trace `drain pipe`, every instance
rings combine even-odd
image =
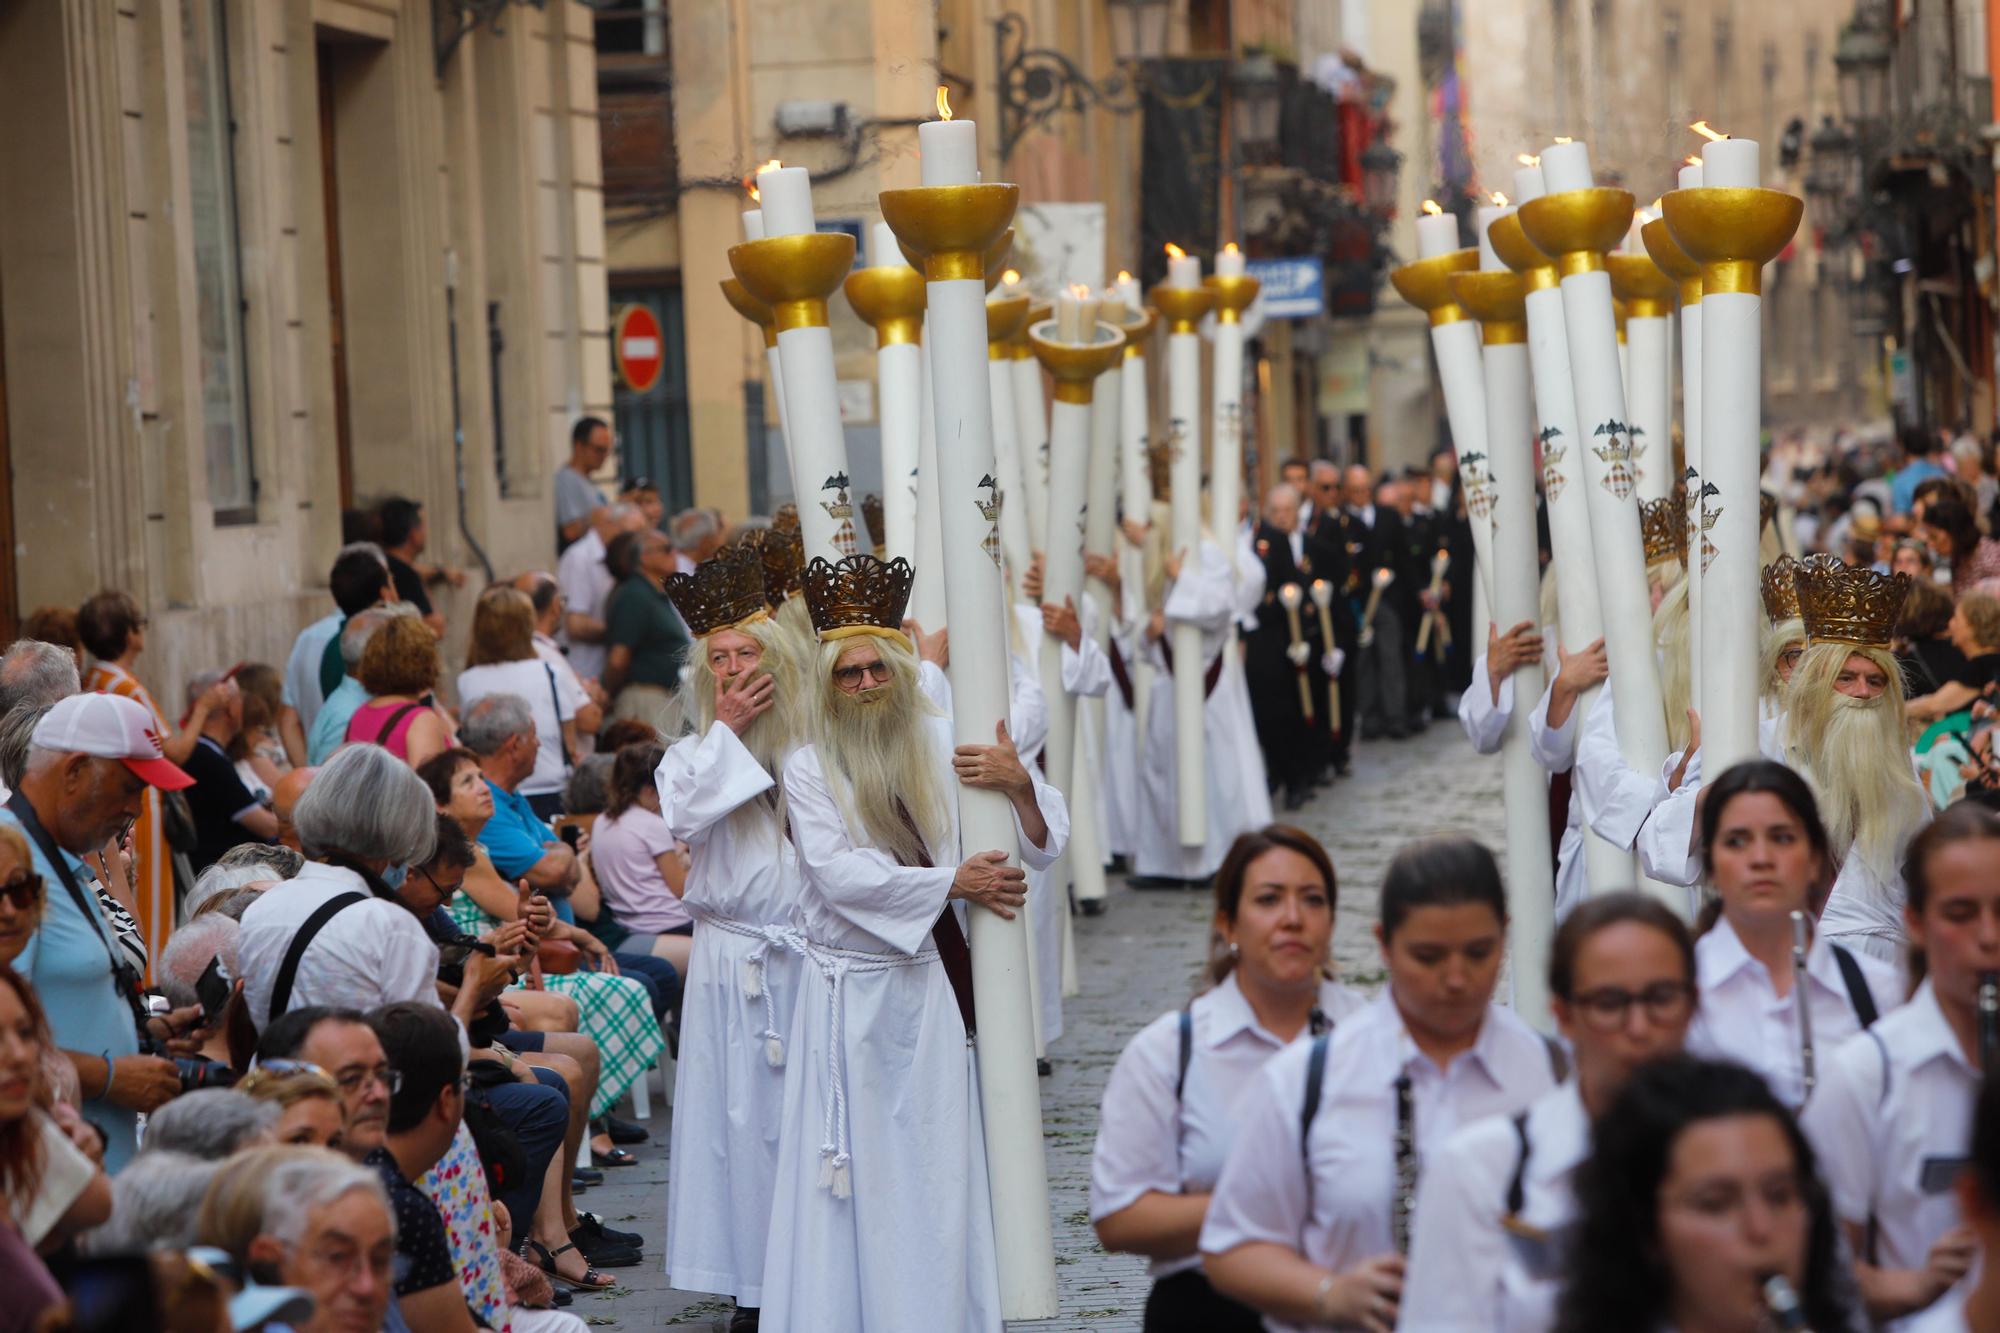
[[[447,249],[445,257],[445,283],[453,424],[453,445],[458,529],[466,544],[478,561],[490,585],[494,580],[494,570],[490,560],[469,527],[465,454],[465,441],[460,389],[459,340],[456,318],[456,295],[458,262],[455,249]]]

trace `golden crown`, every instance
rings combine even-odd
[[[1687,498],[1684,490],[1678,488],[1665,498],[1640,502],[1640,515],[1646,564],[1650,565],[1672,559],[1686,563],[1688,538],[1687,523]]]
[[[869,554],[844,556],[836,565],[816,555],[804,570],[804,594],[813,629],[822,640],[855,633],[882,632],[899,633],[915,576],[912,565],[902,556],[886,562]]]
[[[801,588],[805,561],[802,535],[798,530],[782,531],[775,527],[753,529],[745,535],[742,545],[756,551],[761,565],[764,595],[769,605],[775,607],[783,603],[788,596],[797,594]]]
[[[789,502],[780,506],[774,513],[771,525],[773,530],[781,532],[800,532],[800,522],[796,504]]]
[[[1800,567],[1799,562],[1789,555],[1783,555],[1762,569],[1761,592],[1767,616],[1773,624],[1800,618],[1799,596],[1795,579]]]
[[[1911,581],[1907,574],[1884,575],[1863,567],[1849,567],[1830,558],[1808,560],[1794,572],[1798,604],[1809,642],[1836,642],[1887,650]]]
[[[716,556],[697,565],[693,573],[674,573],[665,580],[665,591],[693,635],[700,638],[768,613],[761,554],[747,545],[725,547]]]
[[[861,507],[865,523],[873,545],[879,553],[885,542],[885,522],[883,498],[878,494],[870,493],[863,496]]]
[[[1151,488],[1156,496],[1164,498],[1170,493],[1173,456],[1175,452],[1171,437],[1161,436],[1148,443],[1146,447],[1147,464]]]
[[[1779,501],[1777,497],[1767,492],[1760,491],[1760,532],[1771,525],[1778,515]]]

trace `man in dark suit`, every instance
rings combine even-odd
[[[1267,494],[1253,548],[1266,573],[1265,593],[1257,614],[1257,628],[1248,638],[1246,660],[1255,723],[1273,790],[1282,789],[1285,810],[1300,809],[1329,757],[1325,738],[1328,680],[1320,662],[1325,650],[1316,608],[1308,591],[1317,571],[1305,535],[1299,528],[1300,494],[1292,485],[1280,483]],[[1290,617],[1284,604],[1286,589],[1297,589],[1300,640],[1293,642]]]
[[[1400,482],[1390,477],[1378,485],[1365,468],[1349,467],[1344,484],[1349,515],[1367,535],[1361,539],[1353,604],[1360,627],[1360,723],[1365,736],[1401,739],[1408,736],[1407,649],[1409,636],[1402,604],[1410,577],[1405,560],[1403,523],[1393,504]],[[1369,619],[1372,581],[1384,570],[1390,577]]]
[[[1334,630],[1334,647],[1339,654],[1339,717],[1326,719],[1331,726],[1327,734],[1330,750],[1328,758],[1335,772],[1345,775],[1349,769],[1360,690],[1354,599],[1360,576],[1355,558],[1364,551],[1367,534],[1344,508],[1341,474],[1337,466],[1327,460],[1315,460],[1309,470],[1314,509],[1306,529],[1306,544],[1318,578],[1329,583],[1333,593],[1329,610]]]

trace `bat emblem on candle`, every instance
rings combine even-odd
[[[1645,478],[1645,469],[1640,461],[1647,451],[1648,445],[1640,441],[1646,432],[1636,424],[1629,427],[1627,431],[1627,441],[1631,459],[1631,470],[1636,482]]]
[[[985,474],[976,485],[988,492],[986,500],[975,500],[975,506],[989,524],[989,533],[981,544],[998,569],[1001,565],[1001,544],[997,526],[1004,501],[1004,495],[993,475]]]
[[[1593,445],[1592,450],[1608,467],[1601,484],[1617,499],[1622,501],[1630,498],[1634,490],[1635,480],[1631,467],[1632,445],[1623,437],[1626,429],[1623,423],[1614,419],[1601,424],[1594,431],[1594,437],[1609,437],[1609,443],[1602,445]]]
[[[831,501],[821,500],[820,504],[830,517],[839,521],[840,525],[834,539],[834,544],[843,557],[856,554],[858,547],[855,531],[851,520],[854,507],[849,498],[847,490],[850,478],[843,472],[829,477],[822,485],[822,491],[833,491],[836,497]]]

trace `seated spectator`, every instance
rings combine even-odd
[[[193,1055],[182,1059],[206,1062],[207,1068],[198,1068],[198,1077],[225,1087],[247,1063],[255,1044],[255,1030],[249,1024],[240,980],[227,980],[229,998],[216,1012],[209,1013],[200,996],[202,978],[212,965],[218,968],[220,980],[238,977],[239,963],[240,918],[215,909],[192,918],[172,935],[155,969],[155,986],[176,1010],[193,1009],[201,1014],[197,1028],[188,1035],[200,1045]]]
[[[292,816],[298,801],[319,771],[316,765],[293,769],[284,776],[273,790],[272,809],[280,828],[279,845],[297,853],[300,849]]]
[[[1945,680],[1953,679],[1964,667],[1965,657],[1948,636],[1955,609],[1952,597],[1943,586],[1929,580],[1918,580],[1911,583],[1895,628],[1894,651],[1904,673],[1907,694],[1911,699],[1934,692]]]
[[[306,1289],[315,1298],[316,1315],[298,1331],[381,1328],[392,1296],[395,1249],[394,1218],[377,1173],[324,1150],[296,1148],[264,1173],[261,1212],[257,1234],[249,1242],[244,1256],[249,1270],[268,1272],[281,1285]]]
[[[502,694],[515,696],[529,704],[537,743],[533,770],[515,788],[543,822],[561,812],[561,791],[577,750],[577,715],[590,701],[570,673],[559,673],[536,653],[534,607],[527,595],[511,587],[495,586],[481,595],[476,607],[466,668],[457,679],[459,706],[469,708],[482,698]]]
[[[609,544],[621,533],[650,526],[638,508],[626,502],[599,508],[582,537],[560,553],[556,572],[566,605],[563,634],[572,666],[586,679],[601,679],[606,659],[604,616],[607,602],[617,582],[604,561]]]
[[[1930,549],[1920,541],[1913,539],[1903,539],[1895,543],[1891,560],[1891,572],[1907,574],[1913,582],[1930,581],[1934,562]]]
[[[280,1108],[229,1088],[204,1088],[182,1094],[148,1117],[144,1145],[135,1162],[158,1152],[173,1152],[206,1160],[220,1160],[244,1148],[265,1144],[281,1116]]]
[[[582,886],[594,911],[595,886],[588,883],[575,850],[553,834],[518,788],[534,771],[541,750],[531,707],[518,695],[498,693],[484,696],[464,709],[460,740],[476,756],[494,802],[494,816],[478,834],[498,873],[508,881],[524,880],[553,899],[567,899]]]
[[[616,753],[607,746],[579,763],[564,789],[564,814],[588,827],[603,810],[607,802],[610,775]],[[642,740],[653,739],[649,728],[644,728],[648,733]],[[613,724],[614,728],[626,727],[626,723]]]
[[[279,1118],[268,1134],[272,1141],[282,1145],[339,1148],[346,1118],[339,1087],[326,1072],[301,1066],[282,1070],[269,1067],[254,1069],[237,1084],[234,1091],[280,1108]]]
[[[279,729],[292,765],[307,764],[306,739],[315,725],[320,708],[341,681],[342,658],[338,640],[343,627],[351,617],[380,602],[395,600],[384,553],[372,542],[353,542],[340,549],[330,570],[328,588],[336,609],[299,632],[286,661]]]
[[[189,919],[199,916],[215,901],[243,889],[263,891],[295,877],[304,864],[303,856],[290,848],[273,844],[241,843],[231,849],[199,876],[183,904],[183,914]]]
[[[369,693],[369,700],[356,710],[347,727],[346,741],[377,744],[413,767],[452,744],[452,730],[431,696],[441,673],[437,639],[419,619],[397,615],[374,631],[366,645],[356,674]]]
[[[578,706],[574,720],[578,743],[575,752],[579,758],[589,750],[591,740],[602,724],[604,697],[596,679],[582,677],[563,651],[557,638],[567,612],[567,602],[555,577],[544,571],[532,571],[516,577],[512,585],[529,596],[535,615],[534,648],[537,656],[553,670],[559,679],[566,677],[585,701]]]
[[[693,507],[675,514],[669,526],[679,572],[692,572],[697,565],[711,558],[721,549],[728,533],[719,510],[703,507]]]
[[[1976,518],[1969,504],[1956,494],[1944,493],[1928,499],[1921,509],[1922,537],[1940,558],[1950,561],[1952,593],[1958,598],[1973,590],[2000,591],[2000,587],[1981,587],[1990,582],[2000,581],[2000,542],[1981,534]]]
[[[7,1215],[29,1246],[50,1252],[108,1218],[112,1203],[111,1185],[100,1167],[101,1143],[66,1103],[59,1102],[47,1076],[49,1054],[47,1020],[31,987],[8,968],[0,967],[0,1033],[12,1038],[0,1042],[0,1192],[4,1192]]]
[[[196,1243],[199,1204],[225,1164],[220,1158],[198,1156],[164,1147],[140,1154],[112,1179],[112,1213],[107,1223],[81,1237],[78,1248],[87,1255],[116,1255],[159,1249],[184,1249]]]
[[[1948,624],[1949,641],[1965,657],[1965,664],[1931,694],[1907,701],[1906,712],[1913,721],[1928,724],[1971,708],[1990,686],[2000,682],[2000,598],[1982,592],[1970,592],[1962,596]]]
[[[274,841],[278,832],[277,820],[267,806],[245,785],[230,752],[242,732],[243,698],[236,684],[217,671],[196,674],[187,685],[190,705],[216,688],[221,691],[221,704],[207,713],[196,745],[182,766],[195,781],[186,793],[197,840],[188,858],[196,872],[203,871],[231,847],[246,840]]]
[[[292,766],[277,729],[277,718],[282,706],[282,677],[274,667],[263,663],[247,663],[238,667],[232,677],[242,697],[242,727],[228,750],[245,785],[265,800],[276,783]]]
[[[360,1010],[300,1006],[289,1011],[263,1031],[257,1050],[257,1070],[280,1074],[306,1072],[321,1073],[334,1081],[342,1100],[343,1124],[339,1145],[342,1152],[358,1161],[381,1145],[386,1129],[389,1100],[400,1081],[399,1073],[391,1068],[376,1036]]]
[[[646,952],[670,960],[684,979],[692,949],[693,918],[680,901],[687,874],[687,857],[665,822],[653,776],[666,751],[658,744],[639,744],[620,749],[614,762],[606,808],[591,829],[591,860],[606,912],[631,934],[618,946],[624,952]]]
[[[47,708],[62,698],[79,692],[81,678],[76,656],[65,645],[39,640],[25,633],[0,654],[0,715],[24,705]]]
[[[337,642],[343,666],[342,678],[317,711],[305,740],[305,763],[321,764],[346,742],[347,730],[355,712],[368,701],[369,693],[358,678],[359,665],[369,640],[380,627],[396,615],[408,613],[399,603],[368,608],[352,617],[340,628]]]
[[[682,661],[690,643],[688,633],[664,591],[664,579],[675,571],[672,542],[655,528],[620,535],[607,547],[606,564],[617,583],[606,604],[605,618],[608,652],[601,684],[614,701],[613,718],[638,718],[664,733],[674,724],[673,701],[679,689]]]

